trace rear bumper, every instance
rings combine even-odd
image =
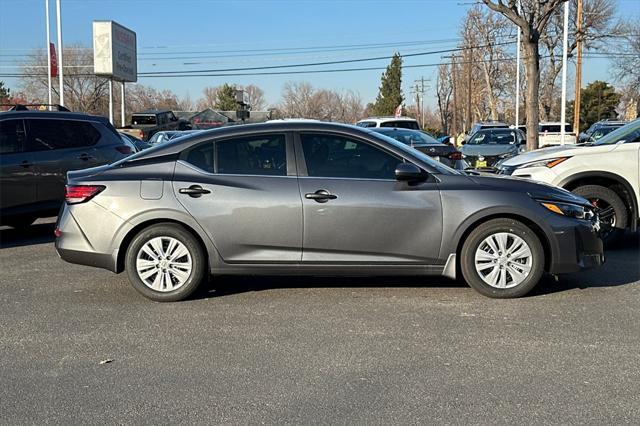
[[[558,274],[576,272],[583,269],[587,269],[597,267],[604,264],[605,260],[602,241],[598,236],[595,228],[591,223],[584,221],[577,225],[568,227],[554,228],[554,233],[556,244],[555,252],[552,257],[552,262],[549,269],[549,273]]]
[[[113,272],[117,272],[117,250],[111,252],[107,249],[101,249],[96,247],[96,243],[92,243],[82,230],[71,211],[69,206],[65,204],[61,209],[56,226],[56,232],[60,234],[55,241],[55,248],[60,258],[68,262],[83,265],[97,267],[109,270]],[[100,219],[104,219],[103,215]]]

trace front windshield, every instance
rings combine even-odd
[[[412,146],[421,146],[429,144],[441,144],[437,140],[426,134],[422,132],[418,131],[406,130],[395,129],[391,131],[376,131],[379,133],[383,134],[407,145]]]
[[[636,119],[636,120],[609,133],[597,141],[593,143],[594,146],[611,145],[623,141],[626,143],[640,142],[640,119]]]
[[[501,132],[489,131],[487,132],[478,132],[466,143],[469,145],[506,145],[515,143],[516,139],[515,131],[505,132]]]
[[[376,132],[371,132],[372,135],[383,140],[406,153],[410,156],[413,156],[428,164],[440,173],[447,174],[462,174],[462,173],[447,166],[433,159],[427,155],[399,141],[382,133]]]

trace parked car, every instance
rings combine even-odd
[[[598,223],[590,202],[565,190],[520,179],[472,176],[447,167],[407,145],[367,129],[330,123],[288,122],[246,125],[210,130],[157,146],[108,166],[68,173],[67,201],[57,222],[55,246],[61,258],[70,262],[100,267],[116,272],[126,271],[133,286],[145,296],[157,301],[176,301],[187,297],[211,274],[443,275],[454,279],[460,271],[466,282],[485,296],[502,298],[523,296],[536,285],[544,271],[554,274],[571,272],[603,263],[602,243],[597,235]]]
[[[131,120],[131,125],[117,129],[118,131],[131,135],[142,140],[147,141],[156,133],[161,131],[176,130],[187,130],[191,128],[191,124],[186,120],[178,119],[172,111],[168,110],[149,110],[142,112],[133,114]]]
[[[148,143],[152,146],[164,143],[175,138],[176,138],[202,131],[200,130],[188,130],[184,131],[164,131],[156,133],[153,137],[149,139]]]
[[[640,118],[608,134],[590,145],[547,148],[520,155],[506,160],[498,166],[500,173],[544,182],[564,188],[590,200],[599,214],[602,225],[602,237],[608,242],[615,240],[626,229],[636,230],[640,216],[638,205],[640,195]]]
[[[136,151],[141,151],[145,149],[149,148],[152,146],[147,142],[146,142],[130,134],[119,132],[122,138],[126,139],[128,141],[134,145],[136,149]]]
[[[548,146],[562,145],[561,136],[562,124],[559,122],[541,122],[539,125],[539,141],[538,145],[540,148]],[[564,123],[565,128],[564,143],[566,145],[575,145],[577,140],[576,134],[574,133],[571,124]]]
[[[526,137],[524,133],[518,129],[502,128],[491,128],[480,130],[474,133],[468,141],[460,150],[463,158],[469,168],[482,169],[492,169],[500,160],[514,156],[523,150],[526,145]]]
[[[500,128],[509,128],[508,124],[498,121],[484,121],[475,123],[474,124],[469,132],[469,138],[477,132],[481,130]]]
[[[130,145],[125,144],[113,127],[105,118],[70,112],[38,111],[28,111],[4,112],[0,114],[0,224],[15,227],[28,226],[38,218],[56,216],[64,199],[64,186],[67,171],[88,168],[110,163],[128,156],[133,151]]]
[[[424,132],[414,130],[393,128],[380,127],[371,129],[376,132],[392,138],[428,155],[435,160],[453,168],[463,169],[462,161],[462,154],[453,146],[438,141]]]
[[[358,121],[356,124],[356,126],[367,128],[387,127],[398,128],[403,128],[416,130],[420,130],[420,127],[418,123],[415,119],[408,117],[400,117],[391,116],[387,117],[372,117]]]
[[[594,142],[598,140],[607,134],[629,123],[625,121],[612,120],[608,119],[606,120],[601,120],[593,124],[584,132],[579,134],[578,142],[583,143],[589,143]]]

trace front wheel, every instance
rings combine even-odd
[[[594,207],[600,219],[601,227],[600,236],[604,243],[609,245],[621,237],[624,233],[628,220],[627,210],[624,201],[612,190],[606,187],[595,185],[586,185],[575,188],[572,192],[589,200]]]
[[[460,263],[462,273],[467,283],[483,295],[494,298],[512,298],[524,296],[536,286],[543,273],[545,260],[544,251],[539,238],[529,227],[518,221],[511,219],[493,219],[475,228],[468,236],[462,247]]]
[[[193,235],[183,227],[175,224],[156,224],[144,229],[134,237],[127,251],[125,263],[128,276],[133,287],[147,298],[161,302],[179,301],[189,297],[199,286],[205,277],[207,263],[204,249]]]

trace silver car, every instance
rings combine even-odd
[[[214,129],[154,147],[107,166],[68,173],[66,200],[56,228],[56,250],[64,260],[119,272],[126,271],[133,286],[146,297],[159,301],[175,301],[189,297],[210,274],[415,275],[443,275],[454,279],[460,274],[471,286],[486,296],[502,298],[522,296],[532,289],[545,271],[556,275],[603,263],[602,243],[597,234],[598,222],[588,201],[562,189],[510,178],[473,176],[450,169],[402,143],[367,129],[320,122],[279,122]]]

